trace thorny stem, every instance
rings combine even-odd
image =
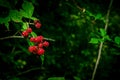
[[[95,66],[92,76],[92,79],[90,80],[94,80],[97,68],[101,57],[101,55],[103,44],[105,42],[101,42],[99,47],[97,60]],[[103,28],[107,31],[109,20],[110,11],[113,1],[114,0],[111,0],[109,5],[108,10],[106,16],[105,28]]]

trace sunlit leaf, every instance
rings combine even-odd
[[[106,34],[106,33],[105,29],[100,28],[100,33],[103,38]]]
[[[36,37],[37,35],[35,32],[31,32],[32,37]]]
[[[99,39],[95,38],[90,38],[92,39],[88,42],[91,43],[95,44],[99,43]]]
[[[23,12],[23,16],[28,18],[32,17],[34,9],[34,7],[31,2],[25,1],[24,2],[22,5],[22,7],[24,11],[21,12]],[[26,16],[26,14],[27,14],[27,15]]]
[[[22,29],[23,30],[27,29],[28,27],[27,23],[23,22]]]

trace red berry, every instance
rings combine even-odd
[[[28,37],[28,32],[27,31],[23,31],[22,34],[22,36],[27,37]]]
[[[29,46],[28,51],[29,49],[29,52],[33,53],[37,51],[37,46]]]
[[[40,42],[38,45],[39,48],[42,48],[43,46],[42,42],[41,44]]]
[[[37,52],[38,55],[43,55],[45,51],[43,48],[39,48]]]
[[[26,32],[27,31],[29,33],[33,32],[32,31],[32,28],[27,28]]]
[[[49,42],[45,41],[43,42],[43,46],[48,47],[49,46]]]
[[[38,36],[35,38],[35,42],[42,42],[43,40],[43,36]]]
[[[31,42],[35,42],[35,38],[33,37],[31,37],[30,40]]]
[[[36,28],[40,28],[41,27],[41,23],[39,22],[38,21],[35,25]]]

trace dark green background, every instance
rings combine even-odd
[[[104,21],[99,18],[99,15],[102,15],[102,18],[106,16],[110,0],[27,0],[25,1],[30,1],[34,6],[34,12],[33,16],[37,18],[41,21],[42,25],[41,29],[36,30],[38,29],[33,30],[39,35],[40,34],[48,38],[54,39],[56,41],[48,41],[50,42],[50,46],[46,49],[44,61],[44,63],[41,67],[41,58],[37,58],[36,56],[29,53],[27,49],[28,49],[28,45],[26,39],[12,39],[0,40],[0,80],[47,80],[47,78],[52,77],[64,77],[68,80],[75,80],[71,78],[75,77],[74,76],[78,77],[81,80],[90,80],[92,76],[92,74],[97,57],[98,51],[98,44],[90,44],[89,42],[92,36],[97,36],[100,28],[104,28],[105,24]],[[95,80],[118,80],[119,78],[120,71],[119,67],[120,59],[120,45],[116,45],[114,42],[114,37],[116,36],[120,36],[120,31],[119,33],[120,27],[120,12],[119,3],[117,0],[113,0],[113,4],[111,10],[109,18],[109,22],[108,31],[107,33],[113,41],[106,41],[103,46],[102,53],[99,65],[96,73]],[[0,0],[0,17],[5,17],[9,14],[9,10],[19,10],[23,7],[21,7],[23,0]],[[20,28],[21,25],[12,21],[10,21],[9,32],[3,24],[0,25],[0,35],[1,39],[3,37],[10,36],[14,34],[18,31],[19,31],[21,27]],[[24,63],[24,60],[27,64],[22,67],[20,67],[24,64],[18,62],[18,60],[22,60]],[[83,12],[76,6],[78,6],[85,9],[87,11]],[[73,2],[76,1],[77,5]]]

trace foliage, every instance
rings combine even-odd
[[[102,42],[104,42],[102,49],[102,53],[101,57],[95,77],[95,80],[112,80],[119,77],[118,74],[120,70],[118,66],[119,62],[120,48],[120,35],[119,31],[120,27],[119,23],[120,19],[119,10],[119,5],[117,1],[114,1],[111,10],[109,18],[108,29],[104,30],[105,23],[109,2],[109,0],[82,0],[52,0],[48,1],[42,0],[0,0],[0,11],[1,9],[0,18],[0,39],[1,43],[0,54],[0,79],[5,80],[48,80],[76,80],[89,80],[91,79],[95,64],[97,60],[99,45]],[[37,36],[37,34],[41,35],[41,34],[45,36],[50,42],[50,46],[46,50],[44,55],[40,57],[32,54],[28,50],[28,46],[33,45],[30,41],[25,38],[17,37],[14,38],[13,36],[21,36],[21,32],[28,28],[28,23],[30,23],[37,19],[41,21],[42,25],[41,29],[36,30],[32,24],[31,25],[34,31],[30,34],[33,36]]]

